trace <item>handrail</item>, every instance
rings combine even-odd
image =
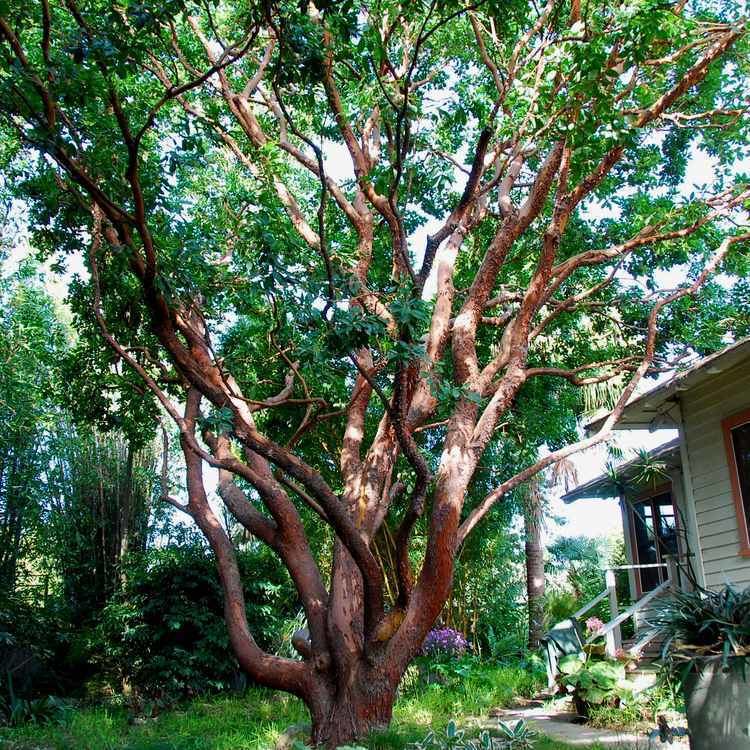
[[[631,617],[653,599],[671,587],[671,582],[667,580],[649,592],[630,606],[619,615],[609,622],[600,630],[586,641],[587,646],[599,637],[605,636],[616,628],[623,622]]]
[[[653,564],[623,565],[617,566],[613,566],[606,569],[610,570],[619,570],[642,569],[668,567],[668,563],[657,563]]]
[[[639,639],[633,643],[629,649],[630,654],[636,655],[640,653],[644,647],[664,632],[664,628],[654,627],[649,630]]]
[[[598,595],[583,607],[574,613],[571,617],[574,619],[578,619],[584,614],[591,609],[597,604],[602,601],[607,597],[609,593],[607,589],[605,589]]]

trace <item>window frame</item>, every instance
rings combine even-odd
[[[636,505],[649,501],[653,503],[653,499],[663,494],[669,494],[675,516],[675,525],[677,532],[678,555],[682,554],[682,549],[680,515],[675,500],[673,489],[673,481],[670,480],[654,487],[645,489],[632,497],[624,501],[627,506],[629,533],[631,550],[632,564],[636,566],[640,564],[635,527],[637,522],[635,510]],[[642,569],[636,567],[633,570],[636,596],[639,600],[644,594],[641,576]],[[656,547],[658,563],[662,563],[661,551],[657,543]],[[665,568],[659,568],[659,575],[663,574]]]
[[[732,436],[732,430],[750,423],[750,408],[721,420],[725,451],[729,469],[730,483],[737,520],[740,551],[739,554],[743,557],[750,557],[750,532],[748,528],[748,520],[742,495],[739,473]],[[747,502],[750,506],[750,497]]]

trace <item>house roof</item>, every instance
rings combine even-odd
[[[619,496],[620,490],[610,473],[604,473],[561,496],[564,502],[569,503],[582,498],[609,498]],[[680,464],[680,438],[676,438],[652,450],[647,454],[650,460],[657,460],[665,464],[667,468],[677,468]],[[616,470],[617,481],[622,482],[631,479],[641,470],[643,456],[637,456],[632,459],[618,466]]]
[[[732,367],[750,356],[750,335],[711,355],[701,359],[663,383],[635,398],[627,406],[614,428],[619,430],[636,429],[653,429],[676,427],[676,423],[670,417],[669,412],[676,403],[679,392],[687,390]],[[589,423],[586,429],[590,432],[599,428],[606,415]]]

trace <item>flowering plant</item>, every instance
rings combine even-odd
[[[460,656],[466,653],[469,648],[469,644],[463,634],[456,630],[451,628],[446,627],[433,629],[428,633],[422,645],[421,654],[427,656],[442,654],[454,656]]]
[[[593,616],[588,618],[585,622],[586,630],[588,635],[591,636],[597,635],[604,628],[604,624],[602,620],[597,617]]]

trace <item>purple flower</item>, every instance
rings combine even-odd
[[[447,627],[432,629],[427,635],[423,643],[421,651],[422,655],[433,656],[431,655],[445,654],[455,656],[463,655],[469,648],[469,644],[463,634],[456,630]]]

